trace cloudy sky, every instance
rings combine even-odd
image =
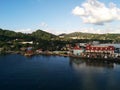
[[[97,33],[120,33],[120,0],[0,0],[0,28],[5,29],[13,30],[17,32],[19,31],[23,32],[28,33],[35,31],[37,29],[42,29],[42,30],[50,32],[54,34],[66,33],[77,32]]]

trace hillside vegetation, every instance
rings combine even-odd
[[[0,41],[9,41],[17,39],[22,39],[24,41],[33,41],[48,40],[46,41],[53,40],[61,40],[56,35],[46,32],[42,30],[37,30],[34,32],[30,34],[20,33],[22,32],[17,32],[9,30],[6,30],[0,29]],[[82,40],[82,41],[86,40],[90,41],[97,40],[105,40],[110,41],[108,40],[115,42],[120,42],[120,34],[108,34],[110,33],[106,34],[97,34],[87,33],[77,32],[73,32],[75,33],[65,34],[60,34],[59,36],[64,36],[64,38],[62,40],[75,40],[73,39],[78,40]]]
[[[22,39],[24,41],[39,40],[37,39],[50,40],[52,38],[56,37],[56,36],[52,34],[41,30],[37,30],[34,32],[30,34],[27,34],[19,32],[15,32],[13,31],[0,29],[0,41],[8,41],[16,39]]]
[[[116,42],[119,42],[120,40],[120,34],[108,34],[110,33],[106,34],[97,34],[87,33],[75,32],[73,33],[72,33],[64,35],[65,38],[78,39],[90,39],[103,40],[112,40]]]

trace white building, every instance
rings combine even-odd
[[[27,42],[28,41],[24,42],[19,42],[22,44],[33,44],[33,41]]]

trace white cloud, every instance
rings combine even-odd
[[[57,35],[61,34],[62,33],[64,32],[57,29],[51,28],[46,28],[44,31]]]
[[[120,8],[116,7],[116,4],[112,3],[111,4],[110,2],[108,7],[103,3],[102,3],[97,0],[88,0],[81,5],[82,6],[76,6],[73,10],[72,12],[73,14],[81,17],[84,23],[88,23],[102,25],[107,22],[110,22],[116,20],[120,20]]]
[[[40,27],[45,28],[49,27],[48,26],[45,22],[41,22],[40,25]]]
[[[105,33],[101,30],[103,29],[96,29],[92,27],[81,27],[77,29],[68,30],[70,31],[66,33],[69,33],[76,32],[89,33],[100,34]]]
[[[100,31],[103,31],[99,29],[95,29],[91,27],[92,28],[81,28],[81,32],[88,33],[96,33],[99,34],[97,33],[101,34],[104,33]]]
[[[101,28],[87,27],[81,27],[77,29],[68,30],[70,31],[66,33],[79,32],[88,33],[101,34],[111,33],[118,34],[119,33],[120,35],[120,26],[118,27],[113,28],[113,27],[105,25],[106,28]]]
[[[18,30],[14,30],[17,32],[27,33],[31,33],[35,30],[29,29],[20,29]]]
[[[120,28],[115,28],[117,29],[113,28],[108,28],[108,31],[105,31],[104,29],[104,33],[109,33],[120,34]]]
[[[64,33],[68,34],[74,32],[78,32],[89,33],[93,33],[97,34],[95,33],[99,34],[112,33],[120,33],[120,26],[116,28],[111,28],[113,27],[105,26],[108,28],[100,29],[96,29],[92,27],[82,27],[74,29],[65,30],[61,30],[50,28],[45,29],[44,31],[57,35]],[[15,30],[15,32],[29,33],[31,33],[37,30],[36,28],[35,30],[29,29],[18,29],[20,30]],[[106,29],[108,30],[105,30]]]

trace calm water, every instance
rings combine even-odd
[[[89,61],[81,60],[76,59],[67,57],[51,56],[41,56],[43,55],[30,57],[25,57],[21,55],[6,55],[4,56],[0,56],[0,90],[120,90],[120,65],[115,63],[99,62],[93,62]]]

